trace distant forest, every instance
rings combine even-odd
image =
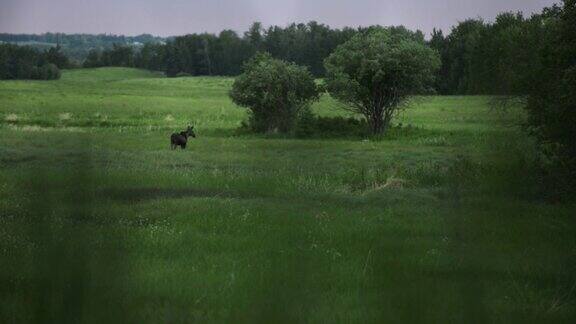
[[[106,34],[93,35],[89,34],[44,33],[39,35],[33,34],[16,34],[0,33],[0,42],[29,46],[41,50],[46,50],[52,47],[60,46],[64,54],[71,60],[81,64],[86,58],[90,50],[96,50],[101,51],[112,48],[114,44],[138,47],[146,43],[163,43],[167,39],[146,34],[135,36],[112,35]]]
[[[188,75],[221,75],[232,76],[240,74],[244,62],[258,52],[269,52],[273,57],[307,66],[316,77],[324,76],[324,59],[337,47],[358,33],[363,33],[373,27],[336,29],[313,21],[308,23],[292,24],[284,27],[272,26],[266,28],[259,23],[254,23],[242,36],[231,30],[225,30],[217,34],[202,33],[166,38],[143,35],[133,37],[109,35],[60,34],[26,35],[0,34],[0,41],[9,43],[24,44],[37,48],[59,45],[60,51],[70,59],[69,67],[80,66],[88,67],[115,66],[135,67],[164,72],[170,77]],[[491,23],[478,19],[468,19],[453,27],[448,35],[435,29],[429,39],[420,31],[413,33],[417,39],[438,51],[442,62],[435,88],[438,94],[520,94],[532,80],[543,59],[541,52],[550,45],[561,10],[557,5],[526,18],[520,13],[502,13]]]

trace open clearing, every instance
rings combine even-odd
[[[403,123],[381,141],[357,138],[299,139],[236,134],[246,111],[232,105],[226,94],[234,79],[214,77],[167,78],[145,71],[117,68],[67,70],[60,81],[0,81],[0,265],[1,295],[0,322],[28,319],[34,315],[32,300],[54,298],[52,313],[77,310],[96,323],[118,315],[133,323],[190,321],[311,322],[451,322],[568,321],[576,316],[576,228],[573,205],[547,204],[535,198],[529,188],[531,144],[518,128],[523,116],[518,106],[496,111],[489,97],[424,97],[415,99],[395,123]],[[183,129],[193,121],[198,137],[184,150],[170,151],[169,134]],[[324,117],[342,114],[326,94],[313,110]]]

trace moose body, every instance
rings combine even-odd
[[[188,138],[188,137],[192,137],[195,138],[196,136],[193,130],[193,126],[188,126],[187,130],[179,133],[173,133],[171,136],[171,149],[176,149],[180,145],[181,149],[185,149],[187,144]]]

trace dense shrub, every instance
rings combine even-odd
[[[59,79],[61,76],[61,72],[58,67],[54,64],[50,63],[46,64],[45,64],[38,68],[38,74],[36,79],[45,80],[52,80]]]
[[[273,58],[268,54],[258,54],[245,65],[244,73],[236,79],[229,94],[233,102],[250,110],[249,125],[254,132],[277,132],[286,133],[293,130],[297,119],[301,112],[308,108],[309,104],[319,98],[318,88],[311,73],[305,68]]]
[[[339,117],[326,117],[314,116],[311,112],[307,111],[300,116],[296,125],[294,135],[299,138],[328,138],[341,137],[352,138],[367,137],[371,134],[368,130],[366,121],[362,119]]]
[[[316,130],[316,126],[315,124],[316,118],[310,109],[304,109],[298,117],[295,127],[294,133],[296,137],[301,138],[306,138],[311,137],[315,134]]]
[[[180,72],[176,74],[175,77],[191,77],[192,75],[188,73],[184,72]]]

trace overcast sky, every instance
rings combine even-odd
[[[218,32],[225,28],[244,32],[253,21],[260,21],[266,26],[275,24],[283,26],[291,22],[305,22],[313,20],[335,27],[351,26],[355,27],[375,24],[386,25],[397,25],[402,24],[412,29],[419,29],[429,34],[434,26],[448,31],[451,26],[467,18],[482,17],[487,20],[492,20],[497,13],[505,11],[521,11],[529,15],[560,0],[0,0],[0,32],[15,33],[33,33],[54,32],[77,33],[107,33],[131,35],[146,33],[163,36],[200,32]]]

